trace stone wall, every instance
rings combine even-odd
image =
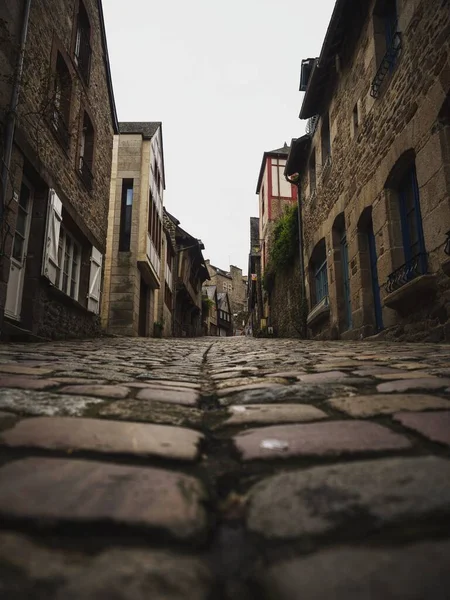
[[[270,316],[269,323],[274,329],[274,335],[278,337],[289,338],[301,337],[302,310],[301,291],[301,284],[299,272],[299,261],[298,256],[290,267],[276,273],[273,287],[269,295],[269,312]]]
[[[115,112],[108,85],[109,78],[99,10],[97,0],[84,0],[91,27],[91,64],[88,84],[82,79],[74,58],[76,24],[79,0],[45,0],[31,3],[31,7],[16,125],[5,219],[10,230],[2,235],[6,251],[0,266],[0,305],[3,309],[10,269],[9,255],[16,222],[17,204],[12,200],[14,190],[17,194],[25,177],[34,192],[34,199],[24,281],[22,310],[19,325],[46,337],[83,336],[98,331],[98,320],[87,308],[87,294],[82,289],[90,268],[90,253],[93,246],[104,254],[106,242],[112,143],[115,124]],[[77,299],[63,298],[57,293],[47,298],[48,282],[41,274],[48,197],[50,188],[54,189],[62,202],[62,224],[79,244],[85,257],[81,265],[80,292]],[[70,77],[70,84],[64,92],[64,100],[70,100],[68,122],[68,145],[62,144],[51,124],[51,107],[54,102],[55,70],[58,53],[62,56]],[[92,190],[83,181],[79,173],[80,143],[85,112],[89,115],[94,131],[94,143],[92,169]],[[8,0],[1,8],[0,19],[5,11],[16,20],[11,23],[11,30],[17,35],[21,28],[22,2],[12,3]],[[5,55],[17,56],[17,39],[7,38],[0,33],[0,61],[3,65]],[[0,83],[1,114],[9,97],[6,81]],[[60,309],[53,308],[60,302]]]
[[[393,71],[387,74],[378,98],[371,98],[370,87],[380,62],[380,54],[377,39],[377,19],[373,0],[361,20],[361,28],[346,29],[345,47],[354,48],[351,54],[340,53],[335,73],[331,70],[320,119],[312,141],[311,153],[316,152],[317,193],[312,197],[307,169],[303,172],[302,185],[305,249],[305,265],[311,264],[313,254],[321,240],[325,241],[327,262],[330,314],[326,324],[310,330],[312,336],[359,338],[376,333],[375,311],[365,237],[367,227],[372,223],[375,239],[384,331],[381,335],[409,339],[450,339],[447,326],[450,310],[448,278],[443,275],[445,234],[450,228],[450,122],[448,114],[448,98],[450,87],[450,17],[449,2],[435,2],[431,0],[398,0],[398,29],[401,34],[402,48]],[[393,307],[387,285],[388,276],[405,262],[396,189],[401,173],[414,163],[416,169],[425,246],[428,256],[428,272],[433,275],[434,292],[416,300],[406,314],[401,305]],[[346,232],[350,278],[351,328],[345,323],[342,286],[343,270],[342,259],[337,236]],[[325,161],[322,155],[322,127],[328,112],[330,121],[331,143],[331,168],[323,169]],[[313,305],[313,280],[310,275],[307,285],[311,309]]]

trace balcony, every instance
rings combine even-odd
[[[153,243],[149,234],[147,236],[147,257],[151,265],[155,271],[159,279],[160,267],[160,258]]]
[[[393,37],[392,45],[387,50],[382,60],[374,79],[373,80],[371,86],[370,94],[374,99],[379,97],[381,88],[384,81],[387,76],[393,70],[398,55],[402,48],[401,32],[396,32]]]
[[[174,289],[173,288],[173,277],[171,269],[170,269],[168,264],[166,262],[165,269],[165,281],[167,284],[170,290]]]
[[[415,278],[427,273],[427,257],[426,253],[419,253],[409,261],[391,273],[388,277],[386,285],[386,290],[388,294],[398,289]]]
[[[387,296],[385,297],[383,302],[385,306],[406,313],[420,304],[423,300],[428,300],[431,295],[434,295],[437,289],[437,278],[436,274],[427,274],[427,255],[424,253],[420,253],[389,275],[386,285]]]
[[[79,172],[82,180],[88,190],[92,192],[93,182],[93,174],[91,170],[90,166],[86,160],[82,156],[80,157]]]
[[[319,115],[314,115],[316,116],[311,117],[307,120],[306,127],[306,134],[307,134],[312,137],[316,131],[319,120]]]
[[[307,317],[307,326],[313,326],[326,319],[329,317],[330,311],[329,297],[325,296],[319,303],[315,305],[309,313]]]

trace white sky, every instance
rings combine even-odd
[[[303,94],[298,91],[301,59],[319,55],[335,0],[130,0],[103,0],[112,75],[119,121],[162,121],[166,180],[164,203],[168,211],[179,219],[182,227],[205,244],[204,257],[226,271],[231,263],[247,272],[249,245],[249,216],[258,216],[258,204],[255,192],[263,152],[277,148],[304,133],[304,122],[298,119]]]

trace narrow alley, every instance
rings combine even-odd
[[[87,341],[3,345],[0,349],[0,595],[4,599],[163,600],[250,600],[414,598],[439,600],[450,597],[450,349],[449,345],[324,342],[246,338],[242,337],[173,340],[111,337]]]

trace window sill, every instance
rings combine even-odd
[[[96,314],[90,311],[77,300],[69,296],[55,286],[48,282],[46,278],[42,278],[48,283],[49,294],[56,299],[67,306],[74,308],[82,312],[91,315]]]
[[[402,312],[408,310],[411,304],[416,305],[421,299],[435,293],[437,289],[437,278],[436,274],[425,274],[415,278],[389,294],[384,298],[383,305],[389,308]]]
[[[307,325],[312,326],[320,322],[329,318],[330,312],[329,297],[327,296],[316,305],[313,308],[309,313],[307,317]]]

